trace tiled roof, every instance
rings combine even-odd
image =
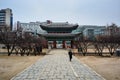
[[[54,36],[61,37],[64,36],[62,37],[68,36],[72,36],[70,37],[75,36],[75,34],[67,33],[61,33],[63,34],[59,33],[49,33],[47,34],[43,34],[43,36]]]
[[[53,23],[41,23],[42,26],[51,27],[63,27],[61,28],[66,27],[72,27],[77,25],[79,24],[70,24],[67,22],[63,22],[55,23],[51,22]]]

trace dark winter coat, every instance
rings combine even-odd
[[[70,51],[68,52],[70,59],[72,59],[72,52]]]

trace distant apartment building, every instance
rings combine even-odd
[[[13,17],[12,10],[8,8],[6,9],[1,9],[0,12],[0,29],[4,28],[6,26],[8,29],[12,30],[13,22]]]
[[[107,26],[106,31],[106,35],[116,35],[120,34],[120,27],[116,26],[118,25],[113,24],[109,26]]]
[[[45,34],[47,32],[43,30],[40,28],[40,26],[41,22],[33,22],[25,23],[18,21],[17,22],[17,30],[24,32],[31,32],[37,34],[35,33],[40,34]]]
[[[85,37],[89,39],[92,39],[96,36],[101,35],[105,35],[106,31],[105,33],[106,30],[106,27],[104,26],[100,26],[86,25],[80,25],[77,29],[72,32],[75,33],[80,33],[80,31],[83,35]]]

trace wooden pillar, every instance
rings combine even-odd
[[[54,48],[56,48],[56,41],[53,42]]]
[[[63,43],[63,48],[65,48],[65,41],[63,39],[62,45]]]
[[[46,47],[44,48],[48,48],[48,44],[49,45],[47,40],[46,42]]]
[[[71,48],[73,48],[73,41],[71,39]]]

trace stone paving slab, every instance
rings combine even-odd
[[[12,78],[11,80],[36,80],[37,78],[40,74],[48,62],[49,59],[48,58],[50,57],[46,56],[44,58],[40,59],[34,64],[31,66],[27,68],[23,71]]]
[[[72,60],[71,64],[74,69],[74,70],[76,73],[79,80],[105,80],[103,77],[94,71],[89,67],[85,64],[81,63],[75,56],[73,60]]]
[[[17,75],[12,78],[11,80],[105,80],[104,78],[91,69],[86,65],[82,63],[75,57],[74,56],[71,62],[69,61],[68,52],[65,50],[52,50],[49,55],[47,55],[41,59],[40,59],[34,64],[23,71]]]

